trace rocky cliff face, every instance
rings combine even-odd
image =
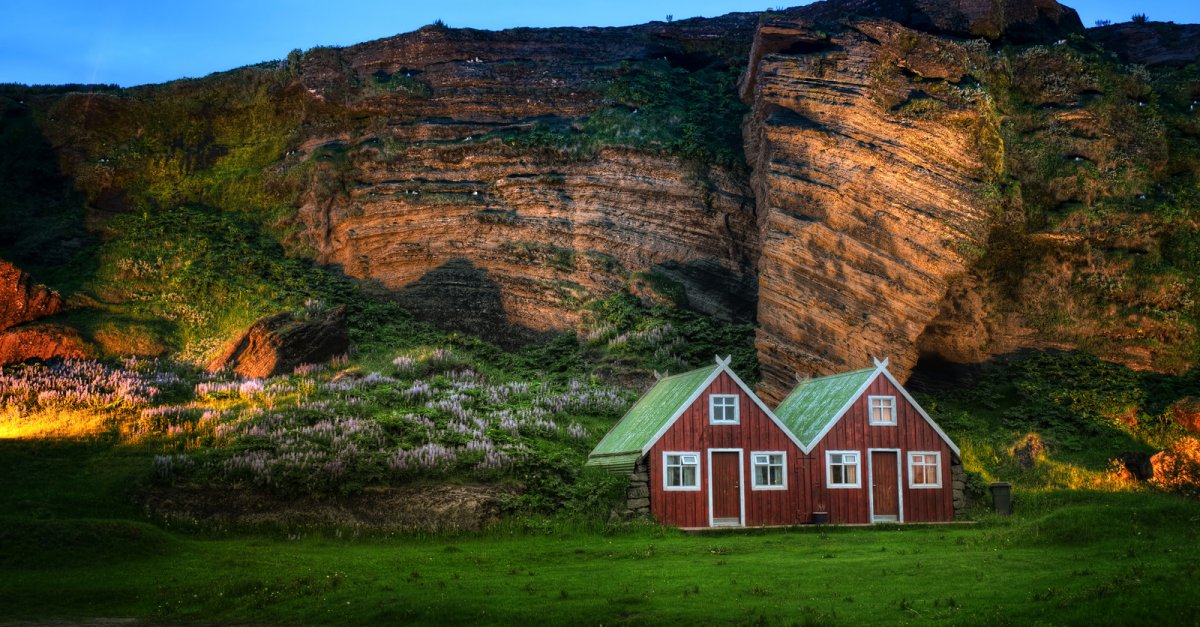
[[[619,291],[634,273],[654,273],[683,286],[689,306],[727,319],[752,316],[757,237],[753,219],[753,202],[743,174],[728,167],[699,164],[674,155],[619,146],[579,147],[573,136],[588,118],[608,114],[632,117],[644,113],[614,101],[610,87],[629,64],[667,60],[672,72],[723,61],[717,53],[704,51],[705,42],[748,35],[749,19],[733,17],[720,24],[705,21],[670,28],[561,30],[485,33],[432,28],[326,55],[308,55],[301,65],[300,79],[313,99],[327,101],[353,89],[346,80],[386,86],[349,107],[374,116],[359,133],[309,136],[295,158],[303,159],[322,149],[344,151],[343,167],[323,164],[312,176],[334,193],[320,193],[321,185],[308,184],[298,214],[302,237],[322,262],[340,265],[351,276],[378,280],[419,316],[510,343],[578,325],[578,305]],[[550,138],[540,142],[529,137],[536,131]]]
[[[1037,297],[1036,285],[1075,285],[1085,258],[1052,243],[1073,238],[1045,217],[1072,204],[1154,192],[1151,182],[1188,168],[1168,161],[1165,141],[1141,141],[1161,120],[1129,125],[1116,120],[1154,103],[1145,80],[1091,51],[1075,12],[1050,0],[830,1],[783,11],[613,29],[517,29],[497,33],[436,27],[343,49],[314,49],[283,61],[194,81],[101,94],[70,94],[40,101],[47,138],[101,222],[106,214],[192,203],[244,212],[284,236],[291,250],[382,285],[421,318],[513,343],[579,325],[581,305],[641,281],[664,288],[681,303],[719,317],[756,321],[765,397],[780,398],[798,374],[820,374],[870,364],[870,356],[888,356],[902,374],[924,353],[967,362],[1036,342],[1029,309],[1013,305]],[[1156,57],[1153,45],[1122,47],[1129,60]],[[1082,217],[1061,224],[1095,230]],[[1171,236],[1160,223],[1153,242]],[[1037,262],[1014,261],[1014,249]]]
[[[983,91],[965,80],[971,67],[969,51],[960,44],[914,31],[891,21],[863,20],[831,35],[808,20],[782,18],[766,22],[754,47],[759,59],[747,77],[745,97],[753,103],[753,115],[747,123],[747,151],[753,167],[763,254],[760,260],[759,325],[758,342],[765,397],[778,401],[794,384],[794,374],[834,372],[869,365],[871,356],[891,355],[897,371],[905,372],[916,363],[916,342],[936,314],[952,277],[966,273],[969,261],[963,252],[984,244],[990,215],[981,201],[980,185],[992,175],[987,158],[999,150],[995,133],[980,133],[995,126]]]

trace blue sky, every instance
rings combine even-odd
[[[669,14],[679,19],[800,4],[775,0],[561,0],[555,3],[520,0],[464,0],[441,2],[394,0],[298,0],[282,1],[223,0],[0,0],[0,81],[34,84],[81,83],[115,83],[127,86],[197,76],[267,60],[283,58],[291,49],[327,45],[346,45],[406,32],[442,18],[449,26],[497,29],[519,26],[606,26],[634,24],[663,19]],[[1098,19],[1126,21],[1133,12],[1145,12],[1153,20],[1200,23],[1200,3],[1193,0],[1141,0],[1135,4],[1116,0],[1082,0],[1066,3],[1077,9],[1088,27]]]

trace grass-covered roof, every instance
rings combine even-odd
[[[715,364],[706,367],[661,379],[634,405],[593,450],[589,457],[588,465],[609,467],[614,470],[626,467],[630,469],[658,433],[684,406],[721,366]]]
[[[809,379],[800,383],[782,402],[776,409],[774,413],[784,424],[807,448],[811,448],[823,430],[855,396],[862,386],[877,372],[877,368],[867,368],[861,370]]]

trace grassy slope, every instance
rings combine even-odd
[[[1200,80],[1200,65],[1149,68],[1121,65],[1091,41],[1073,36],[1060,46],[1006,46],[981,72],[1002,121],[1003,173],[986,194],[998,217],[976,271],[992,292],[985,291],[993,311],[1018,313],[1042,340],[1071,345],[1102,357],[1173,373],[1183,373],[1197,364],[1200,287],[1194,277],[1200,236],[1195,217],[1200,213],[1200,119],[1191,103]]]
[[[1185,398],[1200,396],[1200,372],[1195,371],[1179,376],[1134,371],[1081,352],[1030,353],[986,368],[975,383],[934,394],[918,395],[921,403],[962,448],[965,468],[983,481],[1010,481],[1025,489],[1091,489],[1126,490],[1142,488],[1113,474],[1113,459],[1124,453],[1153,454],[1188,434],[1173,418],[1172,405]],[[1042,450],[1034,452],[1032,464],[1019,464],[1017,450],[1031,441]]]

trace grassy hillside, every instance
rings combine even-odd
[[[1130,454],[1144,458],[1188,440],[1190,433],[1177,412],[1200,396],[1200,374],[1194,371],[1182,376],[1135,371],[1082,352],[1030,352],[984,368],[973,383],[934,393],[917,395],[924,406],[961,447],[965,467],[972,475],[975,494],[982,496],[985,482],[1012,481],[1018,489],[1035,490],[1077,489],[1126,491],[1155,488],[1195,495],[1195,489],[1164,475],[1147,486],[1130,477],[1119,459]],[[1189,467],[1177,470],[1196,478],[1200,459],[1193,459]]]
[[[1009,46],[986,61],[985,80],[1001,123],[1003,172],[988,192],[998,218],[976,269],[996,320],[1016,314],[1046,343],[1071,346],[1109,359],[1163,372],[1183,373],[1197,365],[1200,284],[1195,281],[1200,203],[1200,122],[1194,102],[1200,91],[1200,65],[1147,67],[1120,64],[1110,52],[1083,37],[1073,36],[1059,45]]]

